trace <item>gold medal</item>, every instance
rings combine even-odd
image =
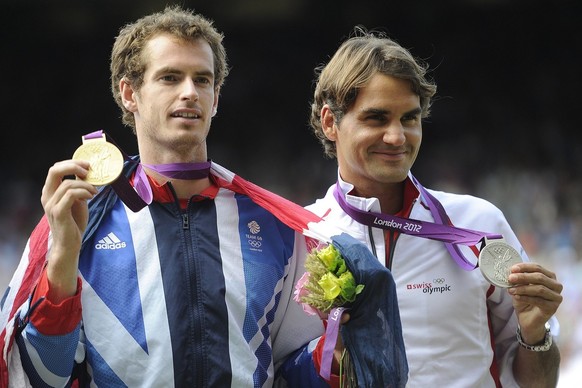
[[[100,138],[87,139],[83,138],[83,143],[74,153],[72,159],[88,161],[90,165],[88,173],[84,181],[96,186],[100,186],[109,184],[115,181],[121,173],[123,168],[124,160],[122,153],[116,146],[105,140],[105,136],[103,133]]]
[[[508,244],[503,240],[496,240],[486,241],[486,244],[481,251],[479,255],[479,267],[484,277],[492,284],[500,287],[507,288],[512,286],[508,279],[510,272],[510,267],[523,261],[518,251]]]

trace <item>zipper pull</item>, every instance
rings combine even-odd
[[[189,228],[189,218],[187,213],[183,213],[182,216],[182,226],[184,230],[190,229]]]

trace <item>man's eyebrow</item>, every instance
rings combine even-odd
[[[212,78],[214,78],[214,72],[211,70],[203,70],[205,71],[200,71],[196,72],[196,75],[201,76],[206,76]]]
[[[169,66],[165,66],[154,71],[154,74],[165,74],[163,73],[170,74],[178,74],[182,73],[182,71],[177,69]]]
[[[361,110],[361,112],[359,113],[365,114],[384,115],[388,114],[389,112],[388,110],[379,108],[368,108]]]
[[[421,114],[422,113],[422,109],[421,107],[417,107],[405,113],[405,115],[410,116],[416,116]]]
[[[154,75],[165,74],[183,74],[186,73],[182,70],[169,66],[165,66],[154,71]],[[211,70],[205,70],[201,71],[198,71],[194,74],[197,76],[203,76],[214,77],[214,72]]]
[[[373,108],[362,109],[361,113],[366,114],[385,115],[390,114],[390,111],[386,109],[379,108],[375,108],[371,107]],[[413,109],[404,113],[405,116],[416,115],[417,115],[421,114],[422,110],[420,107],[417,107]]]

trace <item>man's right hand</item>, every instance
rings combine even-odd
[[[88,220],[88,206],[87,201],[97,194],[97,189],[92,185],[82,180],[88,174],[89,162],[76,160],[68,160],[55,163],[49,170],[42,191],[41,201],[51,229],[52,244],[48,255],[47,274],[50,287],[49,298],[53,303],[57,303],[75,294],[77,289],[77,283],[78,261],[83,234],[87,226]],[[64,179],[68,176],[75,176],[82,179]]]

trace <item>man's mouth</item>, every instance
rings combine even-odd
[[[199,118],[201,117],[197,114],[192,112],[178,112],[171,114],[171,117],[179,117],[192,119],[193,118]]]

